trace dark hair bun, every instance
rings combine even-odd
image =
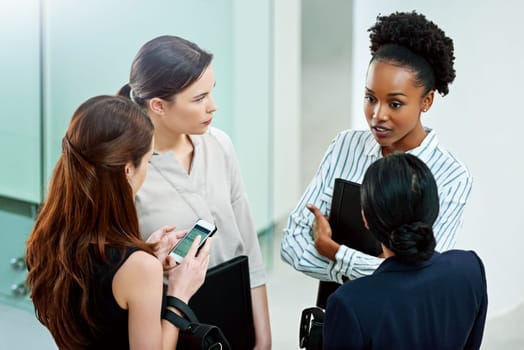
[[[390,241],[390,248],[402,261],[411,262],[428,260],[432,256],[436,244],[431,225],[419,222],[409,224],[404,224],[391,232]]]
[[[446,95],[449,91],[448,86],[455,78],[455,70],[453,66],[454,58],[454,49],[452,39],[446,36],[444,32],[434,23],[426,19],[426,17],[413,11],[408,13],[404,12],[397,12],[387,16],[378,16],[375,25],[369,29],[371,43],[370,48],[372,54],[375,54],[380,47],[387,44],[396,44],[404,47],[425,59],[433,69],[435,77],[435,89],[439,91],[442,95]]]

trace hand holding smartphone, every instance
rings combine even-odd
[[[170,255],[174,257],[174,258],[179,264],[187,254],[193,242],[199,235],[201,238],[198,249],[202,247],[208,237],[210,237],[215,233],[217,229],[215,225],[208,222],[204,220],[200,219],[194,225],[190,230],[176,245],[171,252]]]

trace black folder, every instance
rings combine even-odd
[[[360,196],[360,184],[340,178],[336,178],[335,181],[329,218],[330,225],[332,230],[332,239],[338,243],[345,245],[369,255],[377,256],[381,254],[382,250],[380,242],[365,228],[361,213]],[[340,285],[340,283],[320,281],[317,296],[317,307],[326,308],[327,299]]]
[[[234,350],[239,349],[253,349],[255,342],[255,337],[251,299],[251,291],[248,260],[248,256],[239,256],[211,268],[207,272],[205,282],[190,300],[189,305],[193,310],[200,322],[218,326],[223,332]]]

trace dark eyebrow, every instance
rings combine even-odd
[[[197,95],[192,98],[195,100],[197,100],[209,94],[209,92],[204,92],[202,93]],[[213,84],[213,89],[216,85],[216,80]]]
[[[388,93],[387,95],[390,97],[400,96],[404,96],[407,97],[407,95],[401,92],[395,92],[393,93]],[[370,89],[366,87],[365,89],[367,93],[374,94],[373,90]]]
[[[193,100],[197,100],[208,95],[208,92],[204,92],[204,93],[199,94],[193,97]]]
[[[399,92],[395,92],[397,93],[390,93],[387,95],[392,97],[396,96],[403,96],[407,97],[407,95],[403,93]]]

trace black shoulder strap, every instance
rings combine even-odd
[[[168,306],[171,306],[179,310],[185,317],[189,322],[194,323],[199,323],[198,319],[192,309],[184,302],[178,298],[171,296],[167,296],[166,300]]]
[[[168,321],[176,327],[183,331],[188,331],[191,327],[191,323],[184,318],[178,315],[172,311],[168,309],[165,309],[162,314],[162,318]]]
[[[195,314],[192,310],[186,303],[179,299],[175,297],[171,296],[167,296],[166,299],[167,306],[170,306],[175,308],[181,312],[183,316],[181,316],[170,310],[165,308],[162,315],[162,318],[165,319],[183,331],[187,331],[191,329],[194,323],[195,324],[199,322]]]

